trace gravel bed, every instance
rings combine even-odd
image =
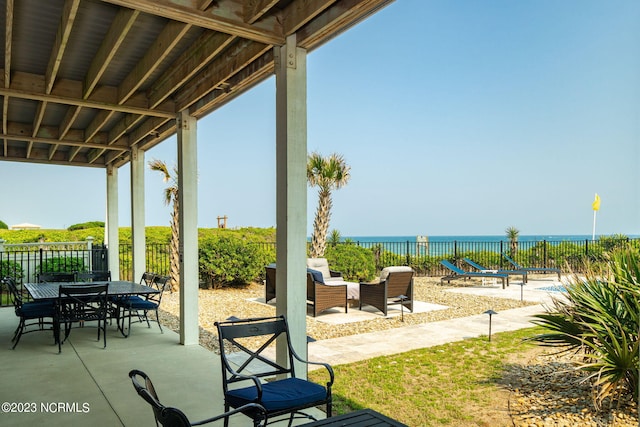
[[[525,360],[519,360],[508,365],[502,384],[510,393],[508,408],[513,426],[522,427],[585,426],[608,426],[625,427],[638,426],[637,407],[628,395],[617,408],[610,408],[607,401],[599,411],[594,408],[590,382],[584,380],[585,375],[574,370],[572,358],[537,349]],[[398,318],[383,318],[338,325],[323,323],[312,317],[307,317],[307,334],[317,340],[325,339],[479,314],[489,309],[498,311],[527,306],[530,302],[447,292],[456,285],[440,285],[439,278],[415,278],[415,300],[444,305],[450,308],[424,313],[405,313],[403,322]],[[251,300],[264,298],[264,287],[258,283],[247,286],[212,290],[199,289],[200,345],[218,353],[218,345],[214,322],[233,316],[240,318],[271,316],[275,314],[275,307]],[[178,331],[179,293],[168,293],[163,296],[161,315],[162,323],[172,329]]]

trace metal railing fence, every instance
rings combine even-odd
[[[523,241],[512,247],[509,241],[480,242],[476,241],[418,242],[413,241],[383,242],[365,242],[351,241],[339,243],[354,245],[372,251],[377,271],[389,265],[409,265],[421,276],[435,276],[448,274],[447,270],[440,264],[440,260],[447,259],[467,269],[467,266],[460,263],[464,256],[490,269],[513,267],[500,254],[508,253],[519,263],[527,267],[558,267],[565,271],[584,272],[585,262],[603,260],[605,253],[623,244],[630,244],[640,248],[640,239],[629,238],[569,241]],[[13,276],[21,287],[23,282],[35,281],[39,271],[66,271],[107,270],[107,249],[101,245],[93,245],[89,242],[43,243],[8,245],[0,241],[0,276]],[[168,276],[170,268],[170,244],[148,244],[146,250],[146,270]],[[138,281],[132,275],[132,245],[121,245],[119,254],[120,264],[120,277],[124,280]],[[252,243],[275,254],[275,242]],[[0,305],[6,305],[8,301],[6,290],[0,288]]]

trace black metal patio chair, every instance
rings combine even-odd
[[[237,409],[249,403],[258,403],[264,407],[269,419],[287,414],[290,426],[294,418],[306,418],[315,420],[314,416],[302,411],[321,405],[326,405],[326,416],[330,418],[332,409],[332,395],[331,390],[334,380],[334,372],[329,364],[303,360],[294,350],[290,339],[288,326],[284,316],[232,320],[215,323],[218,332],[226,412],[231,408]],[[326,369],[329,379],[325,386],[309,381],[302,377],[296,375],[295,364],[320,365]],[[282,339],[286,344],[286,362],[278,363],[265,355],[265,351],[277,339]],[[228,426],[227,419],[224,426]]]
[[[23,302],[21,293],[17,288],[16,284],[13,278],[9,277],[4,277],[1,282],[8,288],[10,298],[14,306],[16,316],[19,317],[19,324],[15,331],[11,341],[14,343],[12,349],[15,349],[22,335],[26,333],[47,330],[44,325],[51,325],[53,330],[54,321],[53,320],[55,313],[55,305],[53,301]],[[36,329],[31,329],[32,326],[36,326]],[[45,321],[48,317],[52,320]]]
[[[106,323],[108,315],[108,284],[88,284],[86,285],[60,286],[54,319],[54,331],[60,353],[62,343],[67,339],[70,334],[73,323],[80,322],[84,325],[85,322],[94,321],[98,321],[98,341],[102,332],[104,344],[102,348],[106,348]],[[60,329],[64,324],[64,340],[60,336]]]
[[[164,291],[170,286],[170,278],[166,276],[153,275],[151,283],[148,286],[156,288],[159,292],[154,294],[150,294],[143,296],[134,295],[125,297],[112,299],[112,303],[114,307],[115,316],[118,322],[118,328],[125,337],[129,337],[131,329],[132,317],[138,318],[132,322],[146,322],[150,329],[150,321],[156,321],[162,334],[163,332],[159,316],[159,309]],[[149,312],[155,312],[155,319],[149,319]],[[144,275],[141,283],[146,282]],[[127,326],[125,331],[125,318],[127,322]]]
[[[255,426],[260,427],[265,425],[267,419],[266,412],[262,406],[254,403],[250,403],[233,410],[225,412],[216,416],[195,422],[190,422],[187,416],[180,409],[165,406],[160,402],[154,386],[147,374],[140,370],[134,369],[129,372],[129,376],[136,391],[145,401],[151,405],[156,423],[165,427],[183,427],[203,425],[223,419],[226,421],[231,416],[238,413],[243,413],[250,414],[252,418],[260,420]]]

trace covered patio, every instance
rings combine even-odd
[[[128,376],[130,369],[140,369],[149,375],[163,404],[179,408],[194,422],[221,414],[224,410],[222,397],[220,359],[218,355],[200,346],[178,345],[178,334],[166,328],[162,335],[156,326],[137,325],[131,338],[123,338],[114,325],[107,328],[107,349],[102,349],[102,341],[96,341],[96,328],[92,326],[74,329],[59,355],[51,331],[35,332],[24,335],[14,351],[7,349],[16,324],[12,307],[0,308],[0,342],[4,343],[0,366],[1,389],[0,401],[16,404],[2,409],[2,425],[21,426],[47,425],[138,426],[154,426],[152,408],[137,395]],[[251,426],[251,419],[242,415],[230,417],[230,427]],[[319,418],[324,416],[317,410]]]
[[[276,82],[276,208],[278,280],[277,312],[289,318],[294,345],[305,353],[306,178],[307,137],[306,54],[393,1],[389,0],[262,0],[250,1],[228,0],[82,0],[28,1],[0,0],[4,39],[0,85],[2,116],[0,160],[105,169],[106,196],[106,240],[109,250],[109,264],[113,281],[118,279],[119,250],[118,231],[118,170],[130,163],[130,187],[133,278],[140,278],[145,269],[144,153],[172,135],[177,135],[180,221],[180,292],[181,300],[180,333],[176,341],[185,345],[198,345],[197,292],[198,288],[197,147],[197,121],[274,74]]]
[[[307,151],[306,54],[393,1],[389,0],[221,0],[72,0],[30,1],[0,0],[4,44],[1,50],[0,97],[2,101],[0,160],[104,169],[106,193],[106,241],[109,251],[109,267],[114,281],[119,279],[118,171],[124,165],[130,164],[130,188],[133,278],[139,278],[145,270],[145,229],[144,188],[145,152],[171,136],[177,135],[180,221],[180,333],[139,328],[126,340],[111,329],[106,350],[94,342],[92,327],[76,329],[60,355],[46,331],[24,336],[15,351],[10,351],[10,340],[17,321],[12,308],[0,308],[0,340],[6,347],[0,353],[1,401],[36,404],[35,413],[2,413],[3,425],[151,425],[152,412],[133,390],[127,374],[133,367],[147,372],[156,384],[162,401],[183,409],[193,421],[222,413],[218,356],[198,346],[198,223],[197,212],[197,121],[274,74],[276,82],[276,204],[278,288],[277,313],[288,316],[293,344],[302,356],[306,356],[306,165]],[[240,415],[231,425],[249,425],[248,420]]]

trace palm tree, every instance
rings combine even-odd
[[[324,254],[329,226],[332,204],[331,195],[332,189],[338,189],[346,185],[350,177],[350,168],[345,162],[342,156],[334,153],[327,157],[323,157],[318,152],[313,152],[308,156],[307,171],[307,178],[310,186],[319,188],[318,195],[319,199],[315,217],[311,242],[310,257],[322,257]]]
[[[149,162],[149,166],[151,170],[160,172],[163,176],[163,181],[171,183],[164,191],[165,205],[173,204],[173,209],[171,221],[170,264],[170,283],[173,291],[178,290],[179,278],[180,273],[179,264],[179,208],[178,193],[179,189],[178,184],[178,174],[174,167],[173,176],[163,161],[155,159]]]
[[[329,244],[333,247],[337,246],[340,243],[341,239],[341,235],[339,231],[335,229],[333,229],[330,234],[328,240]]]
[[[512,226],[510,226],[505,230],[506,236],[510,243],[510,255],[513,259],[514,258],[516,254],[518,246],[518,239],[520,231],[516,228]]]

